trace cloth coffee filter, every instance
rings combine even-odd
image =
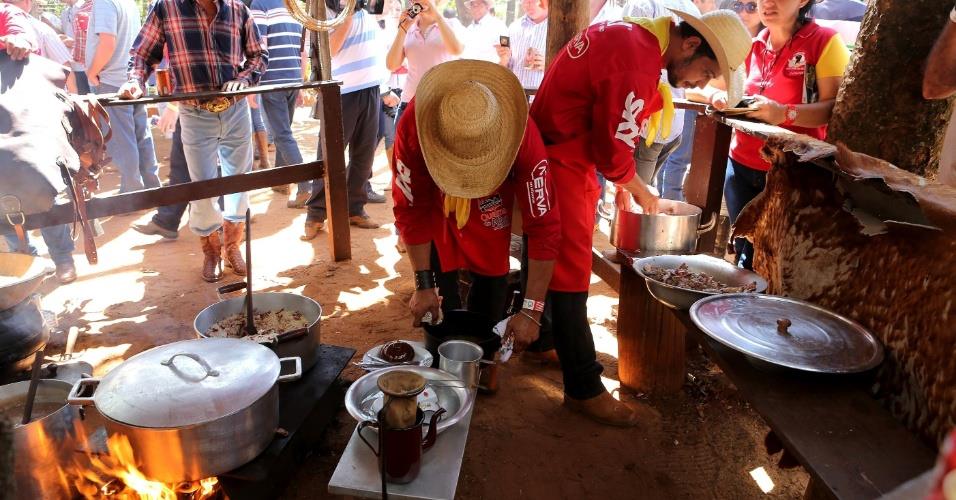
[[[522,142],[527,122],[528,107],[522,86],[511,71],[497,64],[474,60],[455,60],[435,66],[424,75],[417,88],[415,110],[418,138],[428,172],[438,187],[446,194],[454,197],[472,199],[489,195],[499,187],[508,175]]]
[[[727,88],[727,107],[735,107],[743,99],[743,88],[745,77],[745,60],[749,53],[752,45],[752,38],[737,14],[729,10],[718,10],[710,12],[698,17],[690,13],[674,9],[669,9],[699,32],[714,52]]]

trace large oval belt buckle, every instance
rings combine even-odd
[[[228,98],[224,97],[217,97],[207,102],[207,108],[210,112],[219,113],[229,108],[231,104],[231,102]]]

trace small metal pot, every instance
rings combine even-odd
[[[66,485],[61,482],[58,473],[60,466],[71,463],[76,457],[76,444],[82,441],[82,426],[78,425],[79,420],[78,409],[67,404],[66,400],[72,385],[61,380],[39,380],[34,403],[34,421],[13,429],[13,440],[17,494],[17,498],[69,498],[71,493]],[[0,386],[0,407],[21,406],[25,403],[29,386],[29,380]],[[43,416],[36,410],[51,405],[59,405],[58,409]]]
[[[617,210],[612,223],[610,241],[618,249],[631,252],[639,252],[643,255],[684,254],[692,254],[696,252],[697,242],[699,235],[711,230],[716,226],[716,213],[704,226],[700,225],[702,210],[698,207],[683,202],[661,199],[659,203],[660,214],[648,215]]]
[[[293,381],[301,377],[302,370],[300,358],[279,359],[269,348],[245,340],[216,338],[181,341],[150,349],[127,360],[101,379],[82,379],[73,386],[67,401],[75,405],[94,405],[103,417],[109,434],[122,434],[129,438],[135,457],[148,477],[165,482],[193,481],[222,474],[250,461],[262,452],[273,439],[279,419],[277,382]],[[280,376],[281,362],[295,362],[295,373]],[[88,386],[94,391],[88,396],[79,395]]]
[[[317,302],[308,297],[292,293],[280,292],[262,292],[253,294],[253,305],[256,310],[263,311],[283,309],[302,313],[309,323],[308,334],[293,340],[276,344],[263,344],[271,349],[280,357],[301,357],[304,372],[310,370],[318,360],[318,348],[320,344],[320,320],[322,313],[322,308]],[[194,319],[194,330],[199,338],[207,338],[205,332],[214,324],[231,315],[245,312],[244,296],[222,300],[203,309]]]

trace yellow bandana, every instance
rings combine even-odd
[[[447,218],[451,213],[455,213],[456,217],[457,226],[459,230],[465,226],[469,218],[470,212],[471,200],[469,199],[456,197],[445,194],[444,199],[444,214]]]
[[[666,137],[670,135],[673,117],[675,110],[670,86],[664,82],[659,82],[658,90],[661,95],[663,104],[662,109],[652,114],[649,120],[646,143],[650,147],[660,130],[662,136]],[[624,20],[638,25],[648,30],[657,38],[662,56],[669,45],[672,20],[670,16],[654,18],[643,18],[625,17]]]

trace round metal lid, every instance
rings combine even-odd
[[[698,301],[690,308],[690,316],[700,330],[722,344],[757,359],[773,364],[800,370],[825,373],[854,373],[868,370],[878,365],[883,360],[883,348],[879,341],[863,326],[845,317],[810,303],[785,297],[742,293],[711,296]]]
[[[106,375],[96,389],[93,397],[97,410],[109,418],[133,426],[157,428],[181,427],[209,422],[232,414],[249,407],[273,387],[280,372],[280,363],[273,351],[257,343],[240,339],[217,338],[187,340],[156,347],[131,357]]]

